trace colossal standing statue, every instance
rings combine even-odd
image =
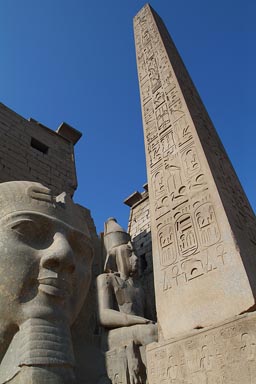
[[[147,318],[147,297],[140,283],[138,271],[138,259],[134,252],[129,234],[122,229],[115,219],[111,218],[105,223],[104,238],[104,243],[107,253],[104,271],[97,279],[99,311],[99,319],[100,323],[106,330],[106,350],[112,351],[116,350],[120,351],[120,356],[125,354],[128,374],[125,381],[119,377],[120,382],[124,383],[137,384],[145,382],[145,370],[144,345],[157,340],[157,331],[156,326],[152,321]],[[114,383],[115,376],[123,374],[114,370],[110,360],[108,369],[109,375]]]
[[[80,216],[79,209],[65,193],[54,197],[49,189],[38,183],[25,181],[14,181],[0,184],[0,384],[9,383],[61,384],[70,383],[76,383],[73,370],[74,364],[70,327],[78,315],[88,291],[91,277],[91,265],[93,253],[89,233],[85,222]]]

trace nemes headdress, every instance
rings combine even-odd
[[[81,212],[76,204],[74,204],[70,196],[64,192],[56,197],[50,189],[37,182],[25,181],[9,181],[11,182],[0,183],[0,220],[6,216],[13,213],[30,212],[38,212],[47,216],[53,217],[68,224],[84,233],[89,239],[90,237],[89,231],[85,219],[82,217]]]

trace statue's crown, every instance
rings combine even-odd
[[[107,253],[114,247],[124,244],[128,243],[131,239],[129,234],[118,224],[115,218],[111,217],[105,222],[104,227],[104,245]]]
[[[55,218],[79,230],[89,237],[90,237],[88,228],[86,222],[81,213],[77,205],[73,202],[71,197],[64,192],[57,196],[55,196],[51,190],[39,183],[30,181],[9,181],[11,182],[0,183],[0,219],[3,219],[4,217],[13,213],[29,212],[34,213],[38,213]]]

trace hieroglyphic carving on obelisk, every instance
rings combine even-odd
[[[193,329],[211,325],[253,308],[255,304],[256,248],[255,217],[217,134],[183,63],[162,21],[149,5],[145,5],[134,19],[135,38],[145,141],[148,182],[149,186],[150,208],[158,323],[165,339]]]

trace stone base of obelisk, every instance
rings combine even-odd
[[[256,312],[241,315],[221,323],[216,326],[193,331],[189,334],[180,336],[179,338],[157,343],[153,343],[147,346],[146,354],[147,356],[147,371],[149,384],[256,384]]]

